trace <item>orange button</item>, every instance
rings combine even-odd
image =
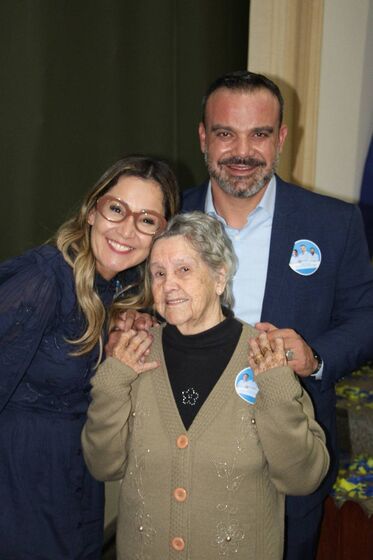
[[[189,443],[188,437],[184,434],[178,437],[176,441],[176,444],[178,448],[183,449],[187,447]]]
[[[179,487],[175,489],[173,493],[175,499],[179,502],[183,502],[186,500],[187,496],[187,491],[183,488]]]
[[[175,551],[180,551],[184,550],[185,546],[185,542],[184,542],[183,538],[179,537],[174,537],[171,542],[171,545]]]

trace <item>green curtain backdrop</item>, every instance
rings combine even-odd
[[[81,197],[107,167],[126,153],[140,152],[164,157],[172,163],[182,187],[191,186],[204,179],[205,172],[197,137],[201,97],[208,83],[219,74],[238,68],[246,68],[247,60],[249,0],[72,0],[0,0],[0,119],[1,211],[0,259],[12,256],[46,240],[77,206]]]

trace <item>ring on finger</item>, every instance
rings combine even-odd
[[[286,349],[285,356],[288,361],[294,360],[294,351],[292,349],[288,349],[287,351]]]

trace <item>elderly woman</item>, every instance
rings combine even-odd
[[[122,479],[117,535],[118,556],[119,560],[183,558],[191,560],[216,560],[219,556],[245,560],[278,560],[282,559],[285,494],[307,494],[316,489],[327,472],[329,461],[322,430],[315,421],[310,400],[287,363],[281,338],[271,348],[267,336],[234,318],[229,308],[232,302],[231,282],[236,263],[231,243],[219,222],[198,212],[174,217],[155,241],[147,262],[146,282],[150,285],[155,309],[166,321],[165,325],[150,332],[123,333],[109,358],[101,365],[93,379],[92,399],[82,437],[84,455],[92,475],[101,480]]]

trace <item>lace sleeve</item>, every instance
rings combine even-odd
[[[54,271],[49,266],[47,262],[40,263],[36,258],[34,262],[19,257],[0,266],[0,412],[6,404],[28,367],[37,350],[48,323],[52,319],[55,312],[57,299],[57,285]]]

